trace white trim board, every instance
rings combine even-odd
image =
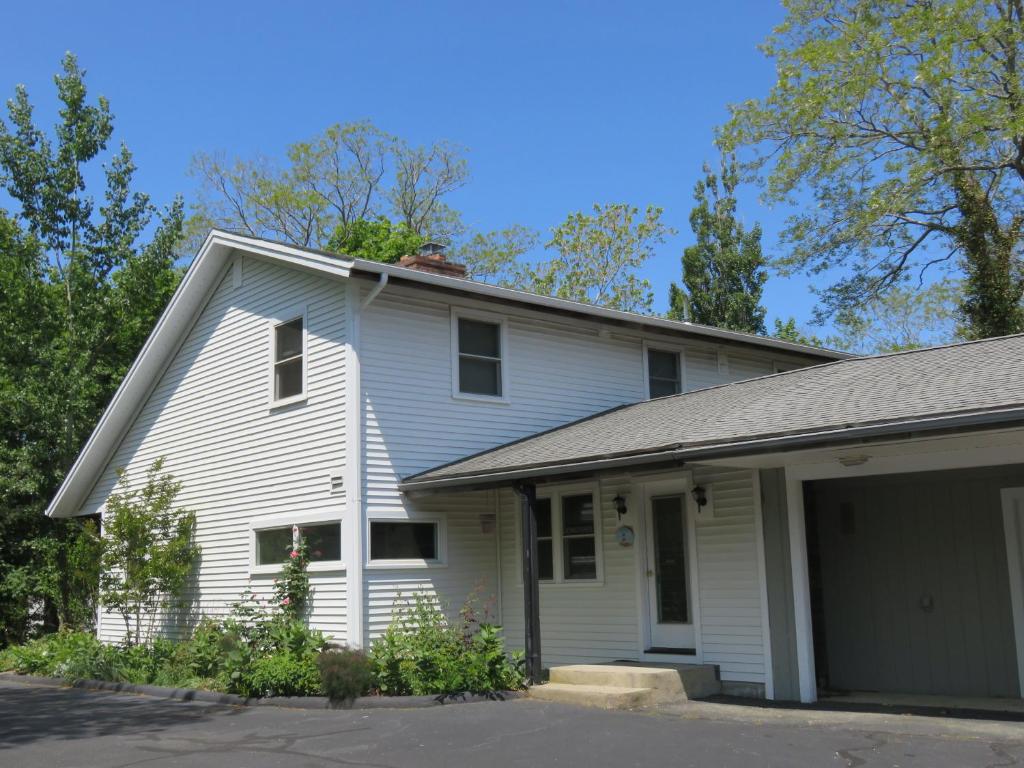
[[[1001,493],[1008,568],[1010,584],[1010,592],[1018,673],[1019,695],[1024,699],[1024,487],[1002,489]]]

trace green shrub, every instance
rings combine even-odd
[[[371,653],[378,690],[384,695],[417,695],[448,694],[464,692],[483,693],[522,688],[525,684],[521,654],[510,657],[506,654],[500,628],[478,620],[473,598],[467,601],[456,624],[449,622],[435,597],[416,594],[412,606],[397,610],[393,620],[383,635],[372,644]]]
[[[316,654],[310,653],[294,654],[288,651],[281,651],[268,656],[264,656],[254,659],[249,667],[235,683],[238,692],[246,696],[306,696],[319,695],[321,691],[320,676],[316,662]]]
[[[372,662],[367,654],[357,649],[344,648],[339,650],[328,650],[321,653],[317,660],[323,692],[333,701],[339,702],[350,701],[368,692],[374,684],[374,671]]]
[[[93,678],[108,679],[112,673],[111,666],[112,656],[92,634],[84,632],[56,632],[20,646],[11,647],[10,651],[16,671],[23,674],[33,674],[64,678],[73,680]]]

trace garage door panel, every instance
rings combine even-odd
[[[970,478],[952,472],[928,476],[865,478],[854,481],[822,481],[811,485],[809,512],[817,517],[808,529],[818,548],[819,582],[814,588],[819,605],[816,616],[824,631],[824,657],[829,686],[839,690],[903,691],[958,695],[1019,696],[999,488],[1001,483],[990,477]]]

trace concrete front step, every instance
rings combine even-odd
[[[660,701],[690,698],[703,698],[720,692],[720,685],[714,665],[681,665],[654,667],[622,663],[621,664],[579,665],[569,665],[550,668],[550,679],[552,683],[572,685],[588,685],[638,689],[643,688],[652,689],[652,700]]]
[[[647,688],[550,682],[531,687],[528,692],[529,697],[542,700],[610,710],[619,709],[632,709],[644,707],[655,703],[656,697],[653,689]]]

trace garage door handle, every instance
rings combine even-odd
[[[921,610],[927,613],[931,613],[934,609],[934,599],[932,595],[926,594],[921,597],[920,604]]]

